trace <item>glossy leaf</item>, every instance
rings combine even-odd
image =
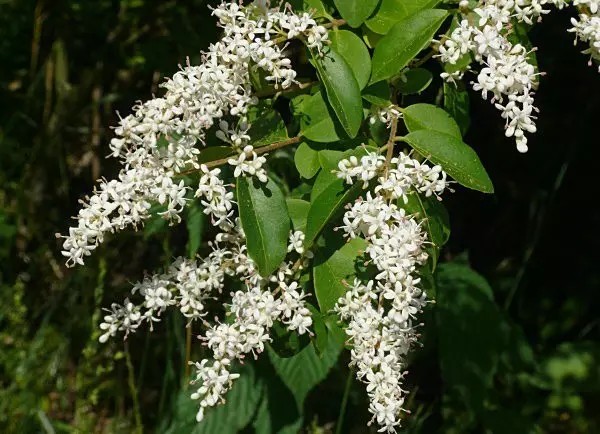
[[[306,243],[309,247],[329,222],[340,214],[344,205],[353,200],[359,195],[362,190],[362,184],[355,184],[351,186],[347,186],[342,179],[337,178],[333,174],[333,179],[329,178],[331,181],[314,200],[311,200],[311,206],[309,210],[306,231]]]
[[[390,78],[398,73],[423,49],[428,46],[447,15],[446,11],[433,9],[429,9],[417,13],[395,24],[388,34],[377,43],[372,61],[372,68],[371,83]]]
[[[257,265],[259,272],[262,276],[267,276],[277,269],[287,254],[287,245],[290,227],[290,221],[284,196],[275,182],[270,179],[264,184],[251,180],[245,177],[239,177],[237,181],[237,197],[241,222],[247,241],[248,253]]]
[[[440,0],[382,0],[380,6],[377,10],[375,15],[366,21],[366,26],[371,30],[379,34],[387,34],[392,27],[397,23],[421,10],[430,9],[436,6]]]
[[[251,138],[251,142],[254,147],[264,146],[275,142],[282,141],[288,138],[286,127],[279,113],[269,104],[264,104],[250,108],[248,112],[248,122],[250,126],[248,134]]]
[[[506,336],[502,329],[502,317],[498,308],[493,299],[492,291],[486,280],[465,265],[453,263],[445,263],[438,268],[436,282],[437,286],[436,315],[437,331],[439,339],[440,362],[444,381],[448,387],[457,391],[471,408],[480,412],[491,387],[493,378],[498,366],[499,356],[506,344]]]
[[[465,135],[470,125],[470,102],[469,95],[463,83],[454,84],[445,82],[443,85],[444,99],[444,108],[456,121],[460,128],[462,135]]]
[[[447,134],[458,138],[462,138],[460,129],[455,121],[445,110],[430,104],[419,103],[409,106],[402,110],[404,122],[409,132],[420,130],[432,130]]]
[[[201,150],[198,156],[198,162],[201,164],[213,161],[222,159],[233,155],[232,147],[227,146],[212,146],[201,149]]]
[[[294,155],[294,160],[296,168],[301,176],[308,179],[314,177],[320,168],[318,154],[319,156],[319,151],[312,149],[306,142],[302,142],[298,147]]]
[[[377,106],[384,107],[388,107],[391,103],[391,97],[390,88],[389,84],[385,81],[380,81],[370,85],[362,91],[362,97],[369,102]]]
[[[301,199],[287,198],[286,202],[288,210],[288,213],[292,222],[293,228],[296,231],[305,231],[306,224],[308,213],[310,206],[310,202]]]
[[[377,6],[379,0],[334,0],[335,5],[343,19],[345,19],[351,27],[359,27],[373,12]]]
[[[330,32],[331,46],[340,56],[342,56],[349,66],[355,78],[360,89],[363,89],[368,83],[371,72],[371,60],[369,52],[363,41],[355,33],[345,30],[337,30]]]
[[[317,70],[319,76],[325,88],[327,98],[330,104],[345,132],[350,138],[354,138],[357,134],[363,119],[363,114],[360,90],[351,68],[341,55],[333,49],[329,49],[323,56],[313,55],[313,63]]]
[[[190,390],[183,390],[177,398],[174,408],[174,414],[170,425],[160,431],[166,434],[190,433],[195,434],[236,434],[248,424],[254,415],[263,395],[264,387],[264,382],[256,376],[255,371],[252,364],[245,364],[240,373],[240,377],[234,384],[231,391],[227,395],[226,403],[211,408],[205,412],[205,416],[201,423],[196,422],[196,414],[198,410],[198,402],[190,398]]]
[[[332,118],[329,108],[321,93],[322,92],[318,92],[313,95],[304,99],[298,107],[300,114],[300,134],[307,139],[317,142],[325,143],[338,141],[344,133],[338,134],[338,122]]]
[[[202,240],[202,236],[205,224],[205,215],[197,202],[195,202],[187,208],[186,223],[188,234],[188,244],[187,242],[188,257],[191,258],[195,257],[200,247]]]
[[[408,134],[404,139],[407,143],[425,157],[435,163],[441,165],[444,170],[453,178],[462,185],[469,188],[491,194],[494,190],[493,185],[486,171],[474,150],[467,145],[460,139],[454,136],[430,130],[418,130]]]
[[[269,357],[275,370],[283,382],[292,393],[295,399],[297,407],[301,410],[305,399],[309,392],[326,377],[329,371],[336,363],[342,348],[344,342],[334,339],[328,339],[327,347],[323,353],[319,356],[315,350],[313,344],[307,345],[301,352],[294,356],[289,358],[281,358],[269,348]]]
[[[413,192],[407,196],[408,201],[405,203],[401,200],[398,205],[403,208],[409,213],[415,216],[422,224],[428,235],[428,241],[432,243],[430,251],[433,263],[433,269],[437,264],[437,258],[439,254],[439,249],[448,241],[450,234],[450,223],[448,213],[444,205],[433,196],[429,197]]]
[[[356,264],[357,258],[363,255],[368,243],[363,238],[353,238],[330,256],[326,257],[327,253],[321,250],[317,251],[313,273],[315,292],[321,312],[327,312],[331,310],[337,302],[348,290],[348,284],[352,284],[357,271]]]
[[[422,68],[409,69],[400,79],[398,79],[395,83],[399,91],[403,94],[407,95],[420,93],[430,85],[433,79],[433,75],[429,70]]]

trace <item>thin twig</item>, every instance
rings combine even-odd
[[[297,136],[281,141],[272,143],[268,145],[259,147],[255,149],[256,154],[262,154],[288,146],[299,143],[301,140],[301,136]],[[211,161],[203,164],[208,168],[212,168],[220,166],[226,164],[231,158],[231,156],[228,157]],[[199,169],[192,169],[177,174],[181,176],[191,174],[199,171]]]
[[[287,93],[293,92],[306,89],[311,87],[319,83],[318,81],[310,81],[312,82],[299,83],[289,87],[285,89],[279,89],[273,86],[270,87],[257,92],[256,91],[254,95],[258,98]]]
[[[386,145],[387,148],[386,159],[384,167],[384,177],[388,177],[387,176],[393,155],[395,139],[396,137],[398,122],[398,116],[393,115],[391,120],[390,133],[388,141]]]

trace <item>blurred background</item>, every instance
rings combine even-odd
[[[184,251],[188,236],[185,224],[169,230],[160,220],[152,221],[140,232],[127,231],[111,239],[83,267],[66,270],[55,233],[66,232],[81,200],[100,176],[111,177],[118,171],[114,161],[105,159],[118,111],[125,115],[134,103],[160,93],[159,83],[187,59],[199,63],[200,53],[218,34],[205,0],[0,0],[0,433],[228,432],[225,428],[202,432],[193,424],[194,405],[185,407],[178,397],[185,396],[185,323],[178,315],[167,315],[152,334],[142,330],[125,343],[98,344],[101,307],[124,298],[132,283]],[[503,137],[502,121],[494,108],[476,94],[471,95],[471,125],[464,140],[477,150],[497,189],[490,197],[460,188],[443,200],[451,215],[452,236],[442,256],[454,266],[443,267],[438,278],[438,293],[447,288],[445,299],[426,313],[423,346],[415,351],[407,380],[411,393],[406,405],[411,411],[402,432],[600,433],[600,272],[598,251],[600,214],[594,195],[598,177],[594,149],[599,146],[600,76],[567,33],[571,9],[547,16],[530,34],[542,72],[537,100],[541,111],[536,135],[531,138],[529,154],[518,155],[511,140]],[[324,382],[311,391],[303,406],[303,433],[331,433],[338,416],[348,373],[345,357],[329,371]],[[350,384],[346,415],[340,432],[359,433],[370,432],[362,384]],[[254,425],[243,428],[243,432],[272,432]],[[488,402],[485,412],[479,411],[477,402]]]

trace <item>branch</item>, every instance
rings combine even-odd
[[[255,149],[256,154],[261,154],[265,153],[285,147],[291,145],[299,143],[301,140],[301,136],[297,136],[281,141],[272,143],[268,145],[260,147]],[[216,167],[226,164],[231,157],[229,156],[224,158],[204,163],[204,165],[210,169]],[[181,172],[176,175],[185,175],[197,172],[200,170],[198,169],[192,169],[182,172]]]

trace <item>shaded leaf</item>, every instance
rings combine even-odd
[[[195,202],[187,208],[186,224],[188,233],[188,244],[187,242],[188,257],[191,258],[195,257],[200,247],[202,240],[202,236],[204,228],[205,219],[205,215],[197,202]]]
[[[368,243],[363,238],[354,238],[345,244],[338,250],[332,254],[324,249],[319,249],[316,254],[315,263],[313,270],[313,276],[316,296],[318,301],[321,312],[327,312],[331,310],[340,298],[347,292],[348,288],[347,284],[352,284],[357,271],[356,263],[357,259],[363,255]]]
[[[276,371],[283,382],[293,394],[298,408],[301,410],[305,399],[309,392],[326,377],[330,369],[336,362],[342,349],[343,343],[335,339],[329,339],[326,350],[319,356],[315,350],[314,346],[311,344],[304,348],[301,352],[294,356],[289,358],[281,358],[269,348],[269,357]]]
[[[433,75],[429,70],[422,68],[414,68],[416,69],[411,69],[404,73],[404,77],[397,80],[395,84],[401,93],[407,95],[420,93],[430,85],[433,79]]]
[[[289,198],[285,200],[287,205],[289,215],[292,222],[293,228],[296,231],[300,230],[304,232],[305,230],[308,213],[310,206],[310,202],[299,199]]]
[[[330,113],[329,109],[320,91],[313,95],[304,99],[297,109],[300,110],[300,126],[301,124],[300,134],[310,140],[317,142],[334,142],[340,140],[340,135],[337,130],[339,125],[335,122]],[[343,132],[340,134],[343,136]]]
[[[502,317],[499,309],[493,299],[491,288],[484,278],[465,265],[453,263],[446,263],[439,265],[436,280],[437,291],[436,310],[436,318],[442,376],[447,387],[458,391],[469,407],[476,411],[481,412],[499,362],[500,356],[506,344],[505,334],[502,329]]]

